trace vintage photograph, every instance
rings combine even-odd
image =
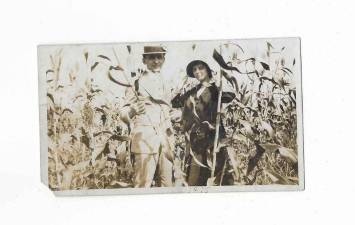
[[[41,179],[51,190],[60,195],[159,193],[180,192],[253,191],[304,190],[302,104],[301,73],[301,47],[299,38],[267,38],[259,39],[130,43],[38,45],[39,99],[41,138]]]

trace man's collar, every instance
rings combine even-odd
[[[160,71],[154,71],[148,70],[144,70],[143,74],[145,75],[150,73],[153,74],[159,74],[162,72]]]
[[[147,70],[151,73],[152,73],[156,74],[162,72],[160,70],[158,71]]]

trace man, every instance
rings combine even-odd
[[[146,70],[144,70],[134,79],[134,87],[127,88],[126,93],[126,104],[121,111],[121,118],[128,124],[131,129],[131,153],[133,153],[134,181],[134,187],[151,187],[155,173],[157,176],[157,186],[169,187],[172,186],[173,160],[174,137],[169,114],[171,97],[170,94],[170,89],[160,73],[165,60],[165,49],[159,46],[144,46],[143,62],[146,66]]]

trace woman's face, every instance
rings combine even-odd
[[[194,66],[193,67],[192,69],[194,77],[201,82],[206,81],[209,79],[208,72],[206,66],[202,64],[198,64]]]

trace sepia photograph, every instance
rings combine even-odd
[[[204,2],[183,0],[123,1],[106,0],[102,1],[73,0],[53,1],[16,1],[4,1],[0,8],[2,35],[1,57],[0,164],[0,224],[72,225],[131,224],[177,225],[186,224],[218,225],[231,224],[264,225],[337,224],[354,224],[352,215],[355,198],[354,162],[355,154],[353,145],[355,119],[353,62],[355,32],[352,28],[355,18],[353,1],[294,1],[290,0],[246,1],[225,0]]]
[[[262,38],[256,39],[129,43],[38,45],[39,100],[41,139],[41,180],[57,195],[86,195],[198,192],[251,191],[275,191],[304,190],[303,136],[301,70],[301,43],[299,38]]]

